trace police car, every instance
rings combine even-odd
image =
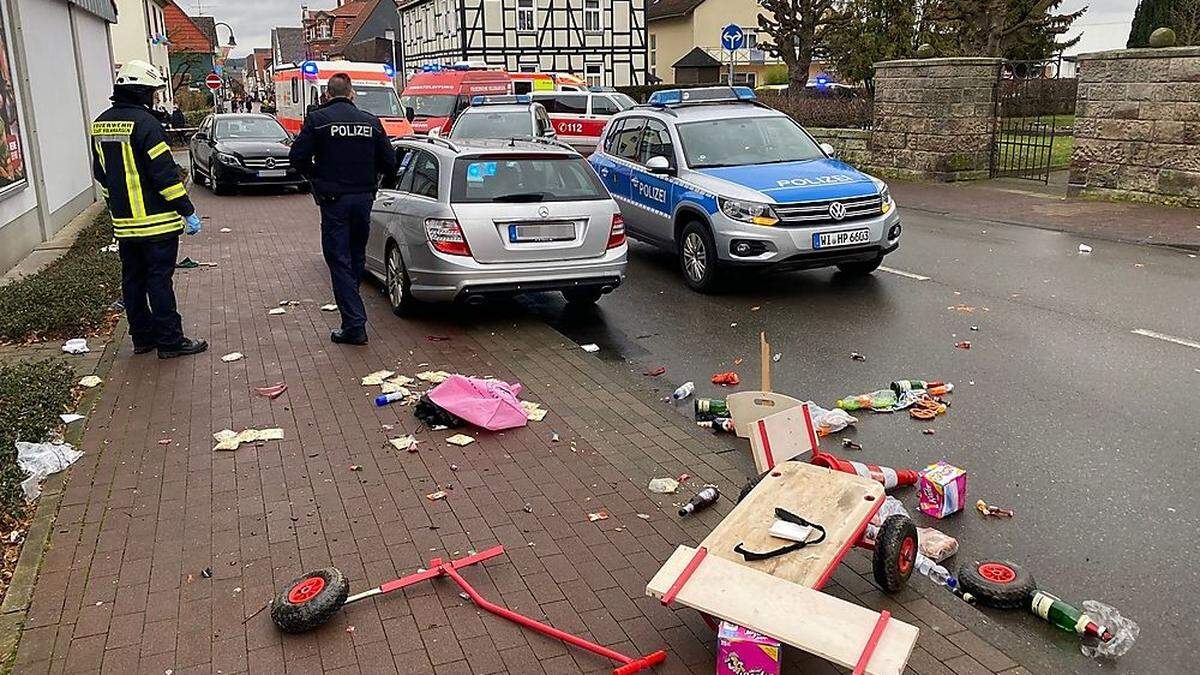
[[[525,137],[556,138],[556,133],[544,107],[533,101],[531,96],[530,95],[476,96],[471,99],[471,105],[461,113],[451,129],[449,137],[456,140],[469,139],[504,139]]]
[[[867,275],[879,267],[885,255],[897,249],[901,232],[900,219],[886,184],[833,157],[833,148],[819,143],[791,118],[758,102],[752,90],[741,86],[657,91],[646,104],[615,115],[606,128],[591,163],[620,206],[629,236],[676,251],[688,286],[699,291],[713,290],[721,269],[736,266],[799,269],[835,266],[848,275]]]

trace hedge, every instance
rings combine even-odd
[[[828,95],[805,92],[796,96],[785,92],[760,89],[755,92],[759,101],[789,115],[805,126],[837,128],[871,128],[873,110],[871,98],[863,91],[852,97],[844,94]],[[620,87],[618,91],[625,93],[640,102],[644,102],[653,92],[666,89],[672,89],[720,86],[715,84],[695,85],[660,85]]]
[[[64,256],[36,274],[0,288],[0,341],[15,342],[80,337],[103,327],[112,313],[111,307],[121,294],[121,267],[118,254],[100,250],[112,242],[112,225],[106,212],[84,229]]]
[[[62,360],[47,360],[8,365],[0,364],[0,516],[17,518],[24,501],[20,483],[28,476],[17,466],[15,441],[40,442],[47,440],[49,432],[60,424],[58,415],[68,410],[73,400],[72,390],[75,382],[74,368]]]

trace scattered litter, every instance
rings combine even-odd
[[[731,322],[730,327],[733,328],[737,327],[739,323],[735,322]]]
[[[653,377],[657,377],[662,375],[667,372],[667,368],[663,366],[659,366],[643,373],[644,376]]]
[[[683,483],[690,479],[690,474],[685,473],[681,473],[677,478],[677,480],[681,483]]]
[[[672,393],[671,398],[672,400],[677,401],[682,400],[692,395],[695,390],[695,382],[689,381],[681,385]]]
[[[185,257],[176,264],[176,268],[183,269],[193,269],[201,267],[216,267],[219,265],[214,262],[205,262],[197,261],[189,257]]]
[[[1015,514],[1013,510],[1001,507],[989,505],[982,499],[976,502],[976,509],[985,516],[1008,518],[1012,518]]]
[[[93,388],[102,383],[102,379],[100,377],[93,375],[82,377],[78,384],[86,388]]]
[[[407,435],[402,437],[390,439],[389,442],[395,449],[401,451],[416,452],[418,443],[417,439],[412,435]]]
[[[412,396],[411,391],[398,385],[386,381],[382,385],[382,393],[374,399],[376,407],[383,407],[392,403],[401,402]]]
[[[221,233],[231,233],[232,229],[227,227],[223,227],[219,229],[220,234]]]
[[[525,503],[523,507],[523,510],[527,513],[531,513],[533,512],[533,508],[531,504],[529,503]]]
[[[856,450],[863,450],[863,446],[859,443],[853,440],[845,437],[842,441],[842,447],[844,448]]]
[[[972,325],[971,327],[970,325],[970,330],[975,332],[979,331],[979,327],[974,325]]]
[[[974,313],[975,307],[965,304],[959,304],[947,307],[948,310],[957,311],[963,313]]]
[[[361,382],[362,386],[381,386],[384,382],[386,380],[394,375],[394,371],[388,370],[379,370],[362,377]]]
[[[588,515],[589,522],[595,522],[603,520],[607,520],[609,516],[606,511],[601,510],[601,511],[586,514]]]
[[[353,472],[361,472],[363,469],[363,465],[354,464],[353,465],[349,465],[349,470]]]
[[[62,351],[66,353],[76,355],[90,352],[86,339],[82,338],[74,338],[66,341],[62,346]]]
[[[267,441],[283,440],[284,436],[283,430],[279,428],[268,428],[263,430],[247,429],[237,432],[227,429],[214,433],[213,436],[217,443],[212,450],[217,451],[234,451],[243,443],[255,443]]]
[[[356,629],[354,625],[349,625],[345,630],[345,632],[349,634],[353,634],[354,633]]]
[[[758,311],[762,308],[759,306],[752,306],[751,309],[751,311]]]
[[[384,384],[385,386],[390,384],[403,387],[407,387],[417,382],[414,379],[404,375],[396,375],[388,379]]]
[[[719,500],[720,494],[718,488],[713,485],[707,485],[696,494],[689,501],[679,508],[678,515],[682,517],[704,509],[714,504]]]
[[[921,554],[937,563],[941,563],[958,552],[959,547],[958,540],[934,528],[924,527],[917,527],[919,550]]]
[[[221,357],[221,360],[226,363],[238,361],[244,358],[244,354],[240,352],[232,352]]]
[[[269,310],[268,313],[270,315],[281,315],[286,314],[286,310],[282,307],[277,307]]]
[[[1140,632],[1138,624],[1131,620],[1122,616],[1115,608],[1093,600],[1085,600],[1082,604],[1084,612],[1094,621],[1108,629],[1112,636],[1111,639],[1093,644],[1089,641],[1081,642],[1081,652],[1086,656],[1094,658],[1114,659],[1124,655],[1131,649]]]
[[[972,348],[972,343],[969,341],[960,341],[956,342],[954,346],[959,349],[968,350]]]
[[[301,303],[295,300],[282,300],[278,303],[280,307],[294,306],[299,306]]]
[[[69,424],[85,419],[85,416],[83,415],[72,413],[67,414],[60,414],[59,416],[61,421],[65,424]]]
[[[922,430],[922,434],[927,435],[935,435],[936,431],[936,430],[931,428],[927,428]]]
[[[426,495],[426,498],[431,501],[436,501],[444,499],[448,494],[443,490],[439,490],[434,492],[433,492]]]
[[[1089,245],[1080,243],[1078,247],[1078,252],[1081,254],[1090,254],[1094,249]]]
[[[170,446],[173,442],[173,438],[167,437],[159,440],[158,443],[161,446]]]
[[[457,472],[459,468],[457,464],[452,463],[448,466],[452,472]]]
[[[550,439],[551,443],[556,443],[560,442],[560,438],[558,433],[554,432],[552,432]]]
[[[679,486],[679,482],[672,478],[667,477],[665,478],[655,478],[649,481],[648,489],[652,492],[659,494],[672,494],[676,492]]]
[[[728,417],[715,417],[708,420],[703,420],[697,421],[697,426],[703,428],[711,429],[715,432],[735,433],[736,429],[735,425],[732,419]]]
[[[651,518],[652,517],[648,514],[642,513],[637,513],[636,516],[641,519],[644,520],[650,520]]]
[[[540,422],[544,419],[547,413],[545,409],[541,408],[539,404],[529,401],[522,401],[521,404],[526,413],[527,419],[530,421]]]
[[[213,571],[211,567],[205,567],[201,572],[201,578],[211,579],[213,576]]]
[[[434,342],[442,342],[451,340],[451,336],[435,335],[427,335],[426,337],[427,341]]]
[[[722,373],[714,374],[711,380],[713,384],[725,386],[736,386],[740,384],[740,378],[736,372],[729,371]]]
[[[850,359],[854,361],[865,362],[867,358],[863,354],[856,352],[850,352]]]
[[[338,311],[338,306],[333,303],[328,303],[320,306],[320,311],[329,312],[334,312]]]
[[[585,352],[590,353],[595,353],[600,351],[600,347],[594,343],[589,343],[580,346]]]
[[[416,374],[416,378],[423,381],[435,384],[441,383],[448,379],[452,374],[445,371],[427,371]]]
[[[967,475],[966,471],[942,461],[928,466],[919,473],[918,489],[919,501],[919,510],[927,515],[937,518],[942,518],[959,511],[964,507],[967,491]]]
[[[68,443],[30,443],[17,441],[15,445],[17,453],[17,462],[21,469],[25,470],[29,475],[21,484],[26,501],[36,500],[41,492],[40,483],[46,478],[67,468],[85,454],[76,450]]]
[[[258,395],[274,400],[287,391],[287,385],[283,381],[271,386],[261,387],[256,387],[255,390]]]
[[[840,431],[851,425],[856,425],[859,420],[840,408],[829,410],[825,409],[809,401],[810,414],[818,435],[823,437]]]
[[[1144,268],[1144,264],[1142,263],[1135,263],[1134,266],[1136,268]]]
[[[778,363],[781,359],[782,355],[781,353],[775,353],[772,358],[773,362],[774,362]]]
[[[460,447],[464,447],[476,441],[473,437],[462,434],[456,434],[446,439],[446,443]]]
[[[115,241],[101,248],[99,252],[115,253],[119,252],[119,246]]]
[[[526,426],[528,419],[528,411],[519,399],[523,389],[522,385],[515,383],[510,384],[496,379],[484,379],[454,375],[425,394],[425,398],[449,414],[477,427],[492,431],[499,431]]]
[[[740,366],[744,361],[744,359],[740,357],[734,359],[733,364],[736,368],[736,366]]]

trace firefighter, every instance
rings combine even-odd
[[[365,345],[367,341],[365,308],[359,292],[359,284],[365,270],[365,251],[368,239],[371,208],[381,175],[389,175],[395,172],[395,155],[381,122],[376,116],[359,109],[353,104],[354,92],[350,76],[339,72],[328,79],[325,103],[307,115],[290,151],[290,163],[310,181],[314,197],[320,209],[323,254],[329,268],[335,301],[341,315],[341,329],[331,332],[331,341],[341,344]]]
[[[123,300],[136,355],[156,350],[163,359],[202,353],[207,349],[206,341],[185,338],[172,284],[181,231],[193,235],[201,231],[202,223],[187,195],[162,126],[151,110],[157,92],[168,84],[155,66],[136,59],[125,64],[117,74],[111,106],[91,124],[93,171],[111,213],[121,261]]]

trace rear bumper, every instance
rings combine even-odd
[[[479,263],[473,260],[441,255],[428,250],[419,252],[417,259],[411,259],[408,270],[412,295],[417,299],[435,302],[447,302],[492,296],[561,290],[575,288],[599,288],[608,292],[619,286],[625,278],[627,262],[627,246],[622,246],[608,251],[602,257],[589,259],[504,265]]]

